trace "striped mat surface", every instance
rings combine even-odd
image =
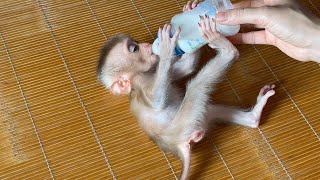
[[[112,96],[98,83],[95,74],[95,68],[100,48],[106,39],[120,32],[131,34],[137,41],[152,43],[159,27],[170,21],[172,16],[181,12],[182,7],[187,1],[181,0],[39,0],[0,0],[0,179],[178,179],[181,172],[181,162],[170,154],[164,154],[144,135],[128,109],[128,97]],[[227,74],[211,98],[213,102],[248,108],[254,103],[257,94],[263,85],[272,83],[276,85],[276,95],[271,98],[264,111],[261,126],[257,129],[250,129],[234,125],[218,125],[209,137],[194,147],[190,179],[320,179],[320,65],[315,63],[303,63],[293,60],[273,47],[258,45],[239,45],[240,57]],[[305,0],[301,2],[315,14],[320,16],[320,0]]]

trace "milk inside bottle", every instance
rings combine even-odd
[[[202,39],[201,34],[198,27],[198,23],[200,20],[200,16],[205,16],[206,13],[210,18],[215,18],[217,12],[223,10],[232,9],[232,5],[230,0],[206,0],[201,3],[195,8],[190,11],[178,14],[174,16],[171,20],[171,36],[177,31],[179,27],[181,27],[181,31],[178,39],[175,53],[178,55],[185,53],[192,53],[203,46],[208,43]],[[219,32],[225,36],[231,36],[237,34],[240,28],[240,25],[235,26],[231,26],[221,25],[217,23],[216,27]],[[154,42],[152,46],[152,50],[154,54],[160,55],[159,46],[159,39],[157,38]]]

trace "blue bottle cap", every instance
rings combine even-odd
[[[179,49],[181,48],[177,45],[176,44],[175,51],[176,56],[177,55],[181,55],[185,53],[182,49]]]

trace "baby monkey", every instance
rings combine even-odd
[[[125,94],[129,95],[130,101],[130,108],[143,130],[163,151],[172,153],[180,158],[183,166],[182,170],[181,179],[187,179],[190,167],[191,151],[192,145],[202,140],[208,128],[209,123],[218,119],[227,122],[231,122],[253,128],[258,127],[263,108],[267,102],[268,98],[275,94],[274,85],[267,85],[262,88],[257,98],[257,102],[250,111],[219,105],[209,104],[209,96],[214,88],[233,61],[238,58],[238,50],[222,35],[216,29],[216,21],[206,16],[200,18],[199,27],[203,37],[208,43],[209,47],[217,50],[217,55],[206,64],[189,82],[186,87],[186,92],[181,92],[175,85],[175,80],[186,76],[193,72],[196,63],[199,56],[198,52],[194,54],[185,54],[180,58],[174,55],[174,50],[180,31],[179,29],[170,39],[170,34],[171,24],[164,25],[163,29],[159,29],[159,35],[160,41],[159,45],[160,51],[160,55],[158,56],[152,53],[151,45],[146,43],[139,44],[129,36],[123,34],[117,35],[107,41],[101,51],[101,56],[98,64],[97,71],[99,80],[114,94]]]

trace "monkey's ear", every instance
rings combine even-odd
[[[113,94],[129,94],[131,91],[131,84],[129,80],[119,80],[117,81],[116,81],[112,84],[110,89]]]

